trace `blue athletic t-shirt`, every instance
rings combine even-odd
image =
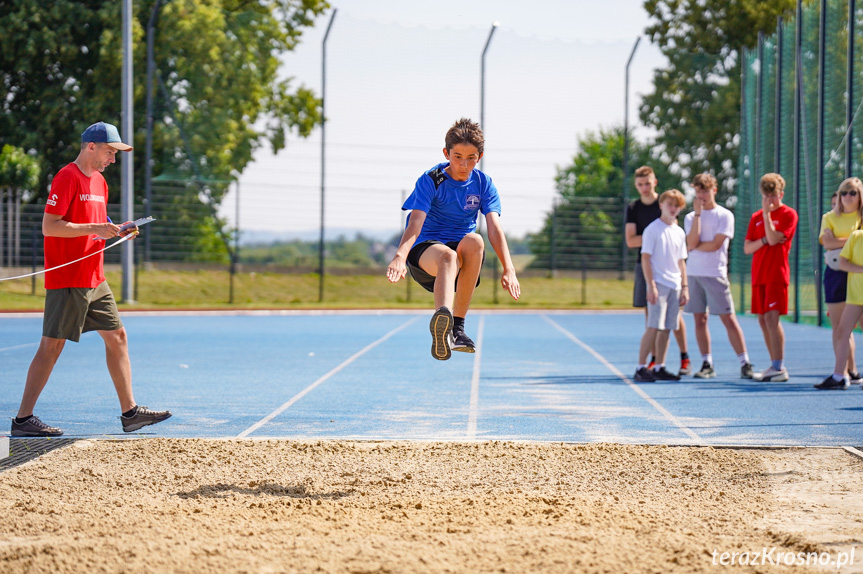
[[[452,241],[459,241],[466,235],[476,230],[478,213],[501,212],[499,194],[490,177],[475,168],[466,182],[454,180],[445,170],[449,165],[449,161],[437,165],[424,173],[417,181],[415,188],[402,207],[404,211],[419,210],[427,214],[416,244],[430,240],[436,240],[445,243]]]

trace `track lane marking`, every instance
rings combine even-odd
[[[260,428],[275,418],[317,387],[360,357],[369,351],[417,321],[420,317],[418,316],[408,321],[362,349],[331,370],[308,386],[268,415],[245,430],[238,434],[236,438],[244,438]]]
[[[467,433],[467,439],[475,439],[477,429],[479,390],[479,386],[481,367],[481,361],[485,316],[480,316],[478,329],[471,387]]]
[[[592,348],[583,342],[546,315],[542,315],[543,318],[565,336],[581,347],[593,356],[614,374],[628,385],[640,396],[653,407],[669,421],[693,440],[705,445],[708,443],[696,433],[685,425],[671,413],[650,396],[630,379],[602,356]]]

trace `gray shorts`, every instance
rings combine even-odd
[[[647,307],[646,287],[646,283],[640,261],[635,264],[634,275],[633,300],[632,307],[641,308]]]
[[[683,310],[690,313],[704,313],[708,312],[712,315],[726,315],[734,312],[734,305],[729,282],[727,278],[702,276],[689,276],[689,300]]]
[[[656,304],[647,303],[647,326],[661,330],[673,330],[677,328],[680,309],[679,303],[681,290],[680,288],[674,288],[657,283],[658,299]]]
[[[94,288],[66,288],[46,290],[45,310],[43,318],[43,336],[58,339],[67,339],[78,343],[83,332],[117,330],[123,327],[113,295],[106,281]]]

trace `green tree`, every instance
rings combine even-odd
[[[158,102],[154,134],[154,174],[172,172],[211,179],[230,179],[250,162],[253,151],[267,141],[276,152],[284,146],[289,131],[305,136],[321,121],[320,102],[307,87],[292,88],[291,79],[279,78],[279,55],[296,48],[303,30],[328,7],[326,0],[172,0],[163,3],[158,22],[155,48]],[[120,124],[122,49],[121,39],[122,3],[103,0],[53,0],[47,3],[30,0],[3,0],[0,25],[0,142],[35,151],[45,162],[39,188],[46,189],[49,177],[76,155],[80,132],[96,120]],[[136,190],[140,196],[143,188],[145,125],[146,28],[155,0],[136,1],[133,26],[135,106]],[[119,193],[119,170],[107,170],[114,197]]]
[[[34,157],[27,154],[24,150],[5,143],[0,150],[0,190],[6,189],[11,190],[16,194],[24,192],[35,192],[41,172],[40,162]]]
[[[668,59],[668,66],[654,72],[653,92],[644,97],[640,110],[641,121],[657,131],[657,151],[668,159],[671,170],[685,180],[702,171],[712,171],[720,181],[720,202],[732,194],[735,185],[740,119],[740,80],[742,48],[756,46],[758,31],[771,32],[776,30],[777,16],[793,14],[796,0],[645,0],[644,6],[654,23],[645,31]]]
[[[682,187],[679,177],[670,173],[662,158],[655,156],[656,145],[630,140],[628,167],[629,174],[625,191],[623,187],[623,129],[618,127],[589,133],[578,139],[578,150],[570,165],[558,168],[556,183],[558,199],[539,232],[528,236],[528,244],[535,257],[530,266],[536,268],[579,269],[586,257],[590,269],[617,269],[620,265],[620,251],[623,238],[622,224],[624,205],[637,196],[632,175],[633,170],[642,165],[650,165],[655,171],[661,190]]]

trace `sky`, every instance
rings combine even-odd
[[[318,127],[307,140],[292,134],[285,149],[274,155],[268,146],[258,150],[223,203],[221,212],[233,227],[238,220],[244,241],[276,236],[314,239],[320,230],[322,181],[324,193],[324,222],[328,238],[359,231],[378,238],[399,234],[405,221],[400,206],[424,171],[445,160],[442,153],[444,134],[454,121],[464,116],[481,122],[487,143],[481,169],[491,176],[502,198],[501,222],[508,236],[517,237],[540,230],[555,198],[554,178],[558,168],[569,164],[577,151],[577,139],[589,132],[623,125],[625,110],[625,66],[634,45],[650,22],[640,0],[471,0],[400,1],[392,0],[355,0],[332,3],[336,11],[326,46],[325,151],[321,144],[322,130]],[[329,9],[304,35],[299,48],[283,57],[283,75],[321,95],[323,37],[333,11]],[[653,70],[665,63],[657,47],[643,36],[630,67],[629,123],[636,138],[649,133],[638,125],[639,94],[650,93]],[[481,105],[481,53],[494,23],[498,21],[485,57],[485,106]]]

